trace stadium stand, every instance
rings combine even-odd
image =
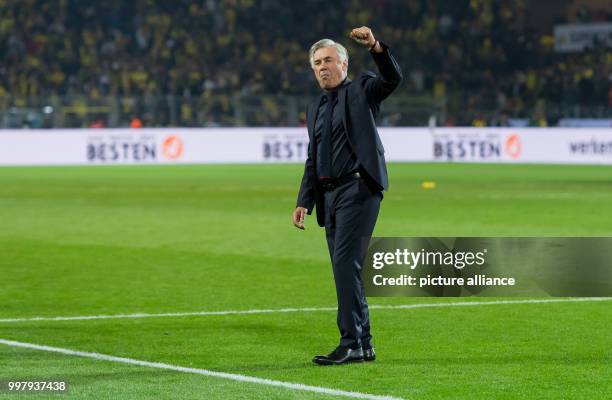
[[[291,7],[279,0],[208,0],[204,1],[114,0],[84,1],[0,0],[0,127],[127,127],[137,120],[144,126],[296,126],[303,123],[306,97],[317,92],[307,58],[308,46],[324,34],[348,45],[351,72],[374,67],[367,53],[350,43],[346,36],[351,27],[369,24],[380,38],[388,42],[406,74],[402,88],[383,110],[381,125],[425,125],[433,114],[439,125],[506,126],[515,123],[554,127],[563,118],[612,118],[612,50],[608,42],[597,42],[580,52],[560,53],[554,50],[553,26],[563,23],[612,22],[612,12],[602,1],[556,1],[558,13],[551,15],[549,2],[474,0],[441,1],[343,0],[330,7],[326,1],[313,0]]]

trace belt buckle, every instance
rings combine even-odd
[[[320,181],[321,185],[325,191],[332,191],[335,189],[335,185],[333,181],[329,180],[325,180],[327,181]]]

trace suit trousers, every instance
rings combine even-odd
[[[334,276],[338,305],[337,322],[340,333],[340,346],[355,348],[362,346],[366,348],[371,346],[370,321],[368,307],[361,275],[368,244],[375,226],[379,211],[382,194],[371,190],[363,179],[359,178],[343,185],[331,191],[325,193],[325,230]]]

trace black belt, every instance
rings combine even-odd
[[[320,184],[324,191],[332,191],[341,186],[347,183],[360,178],[361,176],[359,172],[353,172],[338,178],[330,179],[323,179],[319,181]]]

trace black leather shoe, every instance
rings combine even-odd
[[[373,361],[377,358],[376,357],[375,351],[373,347],[369,347],[371,348],[363,348],[363,355],[364,361],[369,362]]]
[[[314,357],[312,361],[317,364],[322,365],[338,365],[347,363],[358,362],[364,362],[363,350],[361,348],[355,349],[351,349],[346,347],[338,346],[333,352],[327,355],[318,355]]]

